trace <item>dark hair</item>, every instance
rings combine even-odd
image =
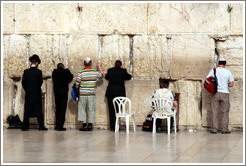
[[[122,65],[122,62],[120,60],[116,60],[115,65],[115,67],[119,67],[119,69]]]
[[[64,68],[64,65],[62,63],[58,63],[57,68]]]
[[[226,61],[220,61],[219,60],[218,65],[226,65]]]
[[[86,67],[90,67],[92,64],[92,60],[88,61],[84,61],[84,66]]]
[[[160,78],[159,79],[160,88],[168,88],[169,84],[169,80],[168,79],[164,79]]]

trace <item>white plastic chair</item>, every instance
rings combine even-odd
[[[175,133],[177,132],[176,129],[176,109],[172,109],[173,107],[173,102],[171,100],[164,98],[154,98],[153,97],[152,102],[154,105],[153,107],[155,111],[153,112],[152,117],[154,118],[153,125],[153,134],[156,133],[156,119],[167,119],[168,133],[169,135],[170,133],[170,118],[173,117],[174,121]]]
[[[126,118],[126,130],[128,134],[129,132],[129,118],[132,117],[133,119],[133,124],[134,132],[136,131],[136,127],[134,115],[131,111],[131,100],[129,98],[125,97],[116,97],[113,99],[113,103],[115,111],[116,119],[115,128],[115,132],[119,131],[119,118],[123,117]],[[127,106],[128,104],[128,108]],[[118,113],[117,111],[118,109]]]

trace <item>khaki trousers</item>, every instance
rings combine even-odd
[[[218,130],[218,114],[220,110],[222,114],[222,120],[221,127],[222,131],[226,131],[228,130],[229,118],[229,112],[230,106],[229,97],[229,93],[225,93],[217,92],[216,94],[212,95],[211,100],[211,130]]]

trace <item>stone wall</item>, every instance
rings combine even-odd
[[[42,61],[39,67],[43,72],[44,81],[42,89],[45,94],[45,124],[51,126],[55,124],[55,107],[52,81],[51,76],[53,70],[60,61],[67,65],[76,79],[77,74],[83,67],[83,58],[88,56],[92,58],[94,68],[96,68],[97,62],[101,61],[104,74],[108,68],[113,67],[115,60],[120,59],[127,71],[133,75],[133,79],[126,82],[126,94],[132,101],[132,108],[136,118],[136,124],[141,126],[150,110],[150,100],[154,91],[159,87],[158,82],[159,77],[171,79],[170,89],[180,94],[180,104],[179,125],[201,127],[210,125],[209,113],[210,115],[209,94],[203,89],[203,82],[210,69],[215,65],[215,48],[220,56],[226,58],[228,62],[227,68],[231,71],[235,79],[235,86],[231,89],[231,99],[230,126],[241,127],[243,124],[243,15],[243,3],[237,3],[106,3],[3,3],[3,86],[4,94],[3,119],[5,123],[8,114],[17,113],[23,118],[25,92],[20,84],[24,69],[29,67],[28,58],[35,53],[39,55]],[[108,111],[105,93],[108,82],[104,79],[98,82],[96,101],[96,126],[106,128],[108,124]],[[69,96],[65,124],[74,127],[77,123],[77,105]],[[15,97],[14,93],[14,86],[18,89]],[[12,105],[15,98],[15,106]]]

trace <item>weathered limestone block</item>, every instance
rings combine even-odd
[[[46,117],[45,116],[46,121],[46,124],[51,125],[55,124],[55,99],[53,87],[53,83],[52,79],[48,79],[47,82],[47,86],[46,97],[45,95],[46,99],[45,103],[46,107],[46,113],[45,111]]]
[[[13,3],[5,3],[1,4],[3,5],[3,34],[10,34],[14,33],[15,23],[15,4]]]
[[[84,69],[84,58],[86,57],[90,57],[92,60],[92,67],[95,68],[96,68],[98,61],[98,36],[96,35],[79,35],[73,36],[73,35],[69,37],[68,42],[68,59],[69,57],[68,65],[75,77],[77,77],[78,72],[83,69]]]
[[[78,4],[82,7],[82,12],[80,13],[79,32],[81,34],[110,34],[114,33],[121,34],[140,34],[147,33],[147,4],[141,3],[94,3],[96,4],[87,3],[89,4],[83,3]]]
[[[175,81],[171,87],[170,85],[170,89],[174,89],[174,92],[179,93],[180,93],[179,112],[179,125],[183,125],[200,126],[202,122],[201,121],[201,111],[200,107],[201,97],[201,82],[199,81],[191,81],[177,80],[179,81]]]
[[[15,77],[22,77],[24,71],[27,67],[26,49],[27,41],[24,35],[4,35],[3,41],[4,51],[3,57],[4,63],[3,70],[4,68],[4,73],[5,77],[10,77],[8,78]]]
[[[6,123],[7,117],[12,114],[13,114],[13,106],[14,90],[14,84],[13,82],[9,82],[7,83],[3,83],[3,93],[4,95],[2,96],[3,102],[3,112],[2,116],[3,115],[2,119],[4,123]]]
[[[232,3],[231,5],[232,9],[231,14],[231,32],[234,33],[239,34],[243,34],[243,3]]]
[[[227,40],[223,41],[221,41],[217,42],[217,50],[219,54],[220,57],[222,57],[226,58],[227,62],[227,65],[242,66],[243,66],[243,37],[241,36],[236,36],[238,37],[232,36],[230,37],[228,37]]]
[[[19,33],[24,34],[29,33],[27,34],[44,33],[48,33],[52,32],[53,34],[56,33],[73,33],[77,31],[78,27],[76,23],[77,21],[77,17],[78,17],[76,9],[78,4],[72,3],[20,3],[16,3],[16,32]]]
[[[229,125],[243,125],[243,85],[243,81],[241,80],[234,82],[234,87],[230,88],[229,87],[230,95],[230,106],[229,121]],[[202,120],[203,126],[210,126],[211,120],[211,102],[210,95],[203,87],[202,94]],[[221,115],[220,113],[218,118],[221,119]]]
[[[205,35],[203,36],[183,35],[181,36],[173,36],[171,40],[172,44],[172,49],[171,70],[171,78],[174,79],[186,79],[201,80],[206,77],[210,69],[213,67],[214,63],[214,40]]]
[[[24,115],[24,110],[25,96],[25,92],[22,86],[21,81],[17,82],[15,82],[15,84],[17,88],[15,100],[15,104],[14,113],[19,115],[19,116],[21,120],[22,121],[23,121]]]
[[[229,25],[230,16],[226,9],[228,4],[224,3],[168,3],[170,4],[165,3],[153,3],[148,5],[148,33],[153,34],[158,33],[156,34],[175,33],[230,33],[230,23]]]
[[[170,64],[170,56],[168,53],[166,36],[150,36],[145,35],[141,36],[134,36],[133,41],[133,74],[134,78],[147,79],[158,78],[160,77],[169,78]]]
[[[39,69],[41,69],[43,73],[43,77],[51,77],[53,69],[57,68],[57,64],[61,62],[65,65],[66,65],[66,58],[67,60],[66,51],[66,36],[60,35],[32,35],[30,36],[29,57],[30,57],[34,54],[40,55],[39,56],[41,60],[41,64],[39,65]]]
[[[126,68],[128,71],[129,73],[130,65],[130,39],[128,36],[110,35],[108,36],[104,36],[102,39],[101,45],[102,45],[101,53],[101,57],[102,69],[106,75],[108,69],[113,67],[115,63],[116,60],[121,60],[124,68]]]

